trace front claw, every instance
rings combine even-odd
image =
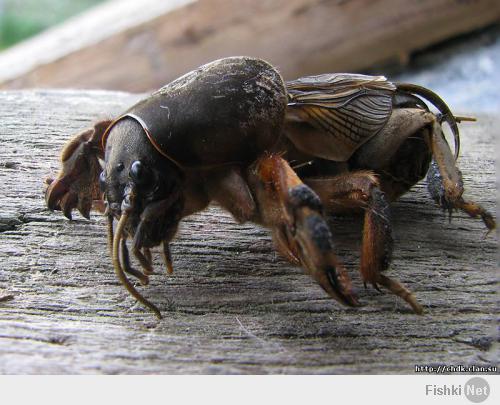
[[[344,267],[335,254],[330,230],[325,220],[321,214],[307,207],[302,207],[295,212],[295,232],[294,239],[297,244],[297,255],[306,270],[332,298],[347,306],[355,306],[359,305],[358,301],[352,287],[351,281]]]
[[[271,222],[274,230],[275,242],[279,250],[293,262],[298,261],[309,275],[313,277],[330,296],[343,304],[350,306],[357,306],[358,302],[352,289],[351,282],[344,267],[336,257],[329,227],[322,213],[322,206],[321,201],[314,191],[303,183],[286,161],[277,155],[271,155],[262,159],[257,166],[257,172],[265,192],[260,192],[258,187],[255,187],[261,209],[268,211],[263,213],[264,218],[271,218],[266,222]]]
[[[85,130],[72,138],[66,143],[61,152],[61,160],[62,166],[60,171],[55,179],[50,178],[46,180],[47,187],[45,193],[46,206],[51,210],[61,210],[68,219],[72,219],[72,210],[76,207],[83,217],[89,219],[93,202],[101,200],[101,194],[99,186],[99,175],[101,171],[99,161],[104,155],[101,144],[102,136],[111,121],[100,121],[93,128]]]

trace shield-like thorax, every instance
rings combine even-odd
[[[277,71],[270,65],[262,60],[245,57],[234,57],[214,61],[188,73],[163,87],[127,110],[119,119],[129,117],[138,121],[142,126],[146,135],[160,153],[184,168],[212,167],[226,164],[250,162],[264,151],[271,148],[281,135],[287,100],[283,80]]]

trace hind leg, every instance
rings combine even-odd
[[[392,256],[393,244],[391,221],[389,205],[384,194],[380,188],[378,180],[373,172],[364,171],[347,173],[330,178],[304,179],[304,181],[316,192],[324,204],[327,211],[331,213],[338,213],[362,208],[365,213],[362,245],[360,270],[364,283],[369,283],[379,290],[378,285],[382,285],[393,293],[406,301],[416,313],[421,314],[423,309],[412,293],[397,281],[386,276],[382,273],[389,268]]]
[[[460,209],[472,217],[482,219],[488,229],[492,230],[496,227],[494,217],[477,203],[464,200],[462,196],[464,190],[461,173],[456,166],[454,157],[445,138],[440,124],[437,117],[432,113],[421,109],[409,108],[395,109],[385,128],[356,152],[350,161],[352,169],[367,169],[375,171],[380,177],[381,187],[390,201],[394,201],[427,175],[429,193],[438,205],[450,212],[454,209]]]
[[[462,175],[461,171],[457,167],[453,156],[440,126],[437,121],[434,121],[427,141],[433,154],[433,160],[431,164],[427,175],[428,189],[431,196],[439,206],[448,211],[451,219],[452,211],[458,209],[466,213],[473,218],[481,218],[486,226],[490,231],[496,228],[496,223],[492,215],[480,205],[474,202],[464,200],[463,195],[464,189]]]

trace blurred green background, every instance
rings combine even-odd
[[[97,4],[104,2],[106,0],[0,0],[0,50],[8,47],[20,41],[36,34],[52,26]]]

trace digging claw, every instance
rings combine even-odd
[[[302,207],[299,213],[296,214],[296,233],[295,238],[299,246],[298,254],[302,263],[309,273],[331,297],[344,304],[350,306],[355,306],[359,305],[358,301],[352,289],[351,281],[344,267],[339,261],[333,251],[333,244],[330,231],[327,224],[320,214],[306,207]]]
[[[89,220],[90,218],[90,213],[92,206],[92,199],[88,194],[80,193],[78,197],[77,208],[81,215],[85,218]]]
[[[257,173],[266,190],[271,197],[270,204],[278,203],[281,214],[280,223],[274,224],[278,238],[278,245],[291,257],[297,257],[303,267],[310,276],[314,278],[329,295],[341,303],[350,306],[357,306],[358,302],[352,289],[351,282],[343,266],[337,258],[335,254],[330,230],[322,214],[322,204],[320,198],[310,187],[303,183],[287,162],[277,155],[271,155],[262,159],[257,166]]]
[[[70,220],[72,220],[72,210],[77,204],[78,197],[76,193],[69,191],[61,198],[60,203],[60,208],[62,209],[64,216],[68,218]]]
[[[92,128],[84,131],[71,138],[65,145],[61,153],[61,169],[56,178],[49,177],[45,179],[46,188],[45,199],[47,207],[51,210],[62,210],[66,218],[72,219],[72,209],[77,208],[84,218],[89,219],[93,200],[101,200],[101,193],[99,189],[99,175],[101,171],[99,159],[103,154],[100,139],[110,121],[100,121]]]

